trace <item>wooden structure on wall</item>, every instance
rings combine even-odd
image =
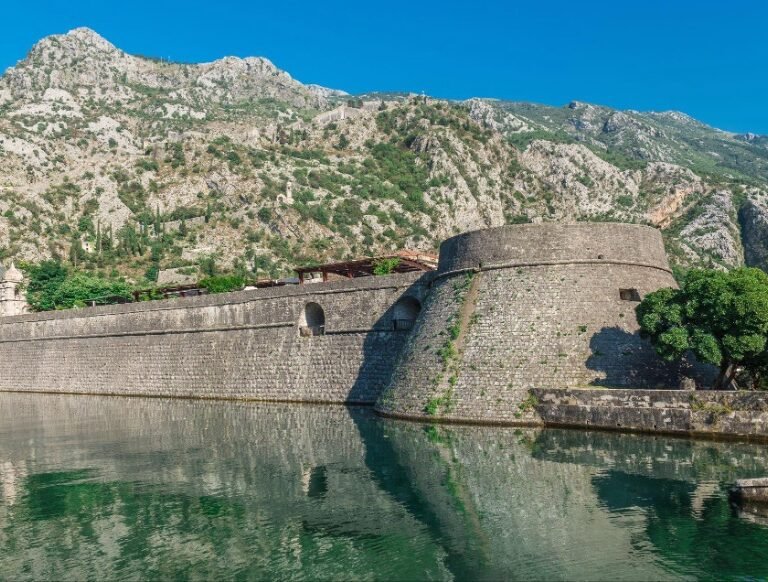
[[[337,279],[374,276],[377,266],[389,263],[390,267],[387,274],[394,273],[424,272],[435,270],[437,266],[437,255],[404,250],[392,254],[304,267],[295,269],[299,280],[299,284],[310,282],[324,282]]]

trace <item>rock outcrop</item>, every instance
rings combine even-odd
[[[662,228],[673,264],[730,267],[745,263],[764,266],[768,252],[765,225],[768,167],[763,136],[736,136],[710,128],[681,113],[622,111],[579,102],[561,108],[484,99],[454,102],[413,95],[373,94],[356,98],[341,91],[302,84],[264,58],[226,58],[203,64],[185,64],[127,54],[87,28],[42,39],[25,58],[0,77],[0,258],[36,261],[50,256],[68,257],[82,267],[117,271],[135,280],[160,269],[182,267],[212,259],[223,268],[239,267],[261,276],[283,274],[298,262],[338,259],[408,247],[434,251],[439,241],[461,231],[524,222],[629,221]]]

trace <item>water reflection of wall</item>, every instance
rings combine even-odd
[[[603,469],[610,469],[626,473],[692,482],[705,481],[733,482],[738,477],[768,475],[768,454],[758,454],[764,447],[748,443],[698,440],[679,438],[656,438],[645,435],[588,431],[545,430],[537,436],[532,454],[536,458],[542,460],[583,465]]]
[[[580,431],[542,431],[536,439],[533,456],[538,459],[593,467],[598,471],[591,480],[599,504],[614,514],[632,511],[644,514],[643,539],[668,563],[673,571],[718,579],[749,577],[759,579],[768,576],[768,529],[739,516],[730,505],[724,489],[737,478],[765,475],[768,470],[768,456],[761,445],[730,442],[717,442]]]
[[[458,573],[476,579],[659,579],[666,572],[655,563],[627,560],[633,551],[633,532],[598,507],[592,480],[594,472],[589,466],[537,460],[532,453],[536,445],[537,431],[473,427],[425,427],[391,421],[385,429],[410,480],[431,506],[440,524],[449,554],[462,554],[464,570]]]
[[[0,569],[5,572],[28,572],[30,578],[112,578],[127,574],[161,577],[181,572],[207,578],[234,571],[258,578],[277,572],[309,578],[358,576],[368,578],[381,571],[400,578],[425,573],[434,578],[446,577],[442,548],[434,544],[427,529],[373,480],[365,463],[365,446],[348,409],[341,408],[29,395],[4,395],[0,413],[0,470],[3,483],[11,476],[27,475],[16,481],[15,500],[5,495],[0,501],[0,519],[4,525],[0,538]],[[375,551],[376,543],[390,549],[386,554]]]
[[[767,574],[754,559],[768,552],[766,530],[752,523],[734,522],[718,481],[765,471],[765,456],[757,445],[701,442],[609,433],[460,426],[429,426],[375,418],[367,410],[317,406],[4,394],[0,403],[0,570],[25,573],[28,578],[225,577],[444,579],[655,579],[682,576]],[[706,547],[727,548],[728,556],[716,549],[704,556]]]
[[[722,481],[765,473],[768,460],[759,445],[705,442],[608,433],[534,429],[522,430],[474,427],[430,427],[390,422],[385,432],[397,450],[401,465],[437,517],[449,552],[465,555],[464,567],[484,574],[473,578],[558,579],[666,579],[679,576],[732,577],[768,574],[768,530],[735,517],[729,506]]]

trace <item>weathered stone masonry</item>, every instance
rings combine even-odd
[[[768,439],[768,400],[765,395],[757,392],[744,392],[663,390],[533,389],[531,393],[536,403],[529,411],[529,418],[536,419],[536,423],[551,426],[572,426],[702,436],[728,435],[764,441]]]
[[[0,388],[4,390],[218,398],[247,398],[267,400],[373,403],[389,378],[395,358],[407,332],[393,330],[392,319],[397,300],[406,296],[422,301],[426,288],[417,276],[408,274],[381,278],[356,279],[346,282],[255,290],[229,294],[37,314],[0,319]],[[320,304],[325,315],[325,335],[301,337],[299,325],[307,303]]]
[[[768,408],[764,398],[721,402],[716,394],[673,392],[684,375],[704,386],[707,371],[685,364],[672,366],[661,361],[648,343],[639,337],[634,310],[641,297],[655,289],[674,285],[659,232],[644,226],[613,224],[510,226],[462,234],[442,244],[438,271],[246,291],[237,293],[0,318],[0,390],[374,404],[381,414],[421,419],[519,424],[551,424],[669,432],[768,435]],[[402,326],[402,317],[417,318]]]
[[[468,233],[450,239],[441,246],[438,272],[428,299],[394,373],[393,382],[377,404],[379,412],[408,417],[472,421],[518,422],[526,419],[540,421],[529,414],[530,388],[570,388],[592,386],[647,388],[677,387],[681,375],[694,372],[661,362],[650,345],[639,337],[634,310],[640,298],[652,290],[676,285],[667,262],[660,233],[649,227],[618,224],[551,225],[505,227]],[[448,358],[453,374],[446,380],[439,373]],[[452,348],[445,349],[451,340],[451,332],[458,337]]]

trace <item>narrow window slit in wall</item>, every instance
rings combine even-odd
[[[628,289],[620,289],[619,291],[620,299],[626,301],[632,301],[637,302],[642,301],[638,290],[634,288],[630,288]]]

